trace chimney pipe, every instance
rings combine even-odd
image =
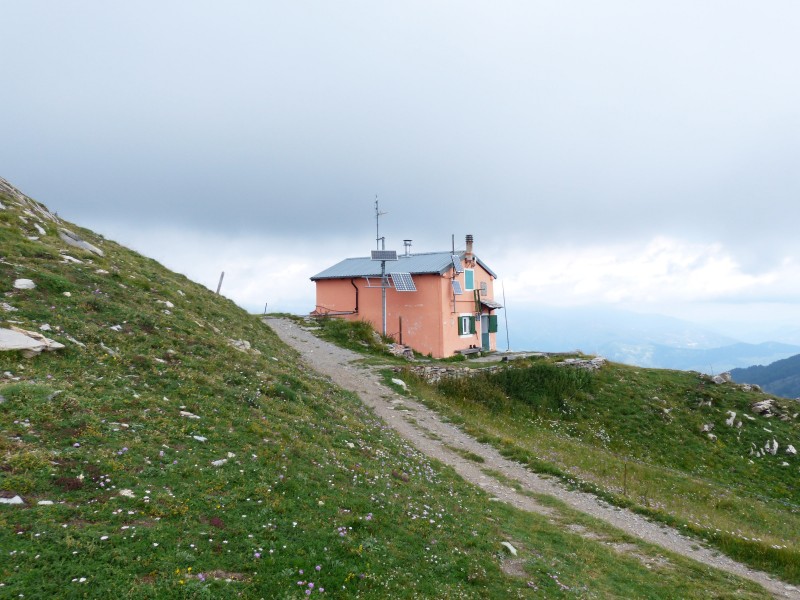
[[[465,261],[473,261],[473,235],[467,233],[466,238],[466,246],[464,258]]]
[[[405,249],[405,256],[410,256],[410,252],[412,240],[410,239],[404,239],[403,241]]]

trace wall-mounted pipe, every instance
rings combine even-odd
[[[359,289],[354,282],[354,279],[351,278],[350,283],[351,281],[351,285],[355,288],[355,308],[354,312],[357,314],[359,310]]]

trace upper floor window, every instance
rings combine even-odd
[[[470,291],[474,290],[474,269],[465,269],[464,272],[465,290]]]

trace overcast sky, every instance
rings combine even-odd
[[[314,288],[307,278],[342,258],[366,254],[375,244],[374,198],[379,196],[388,248],[402,249],[402,239],[413,238],[415,251],[443,250],[473,233],[476,252],[500,275],[510,308],[539,303],[558,305],[601,304],[712,322],[762,324],[765,332],[800,321],[800,235],[800,77],[800,3],[793,1],[588,1],[396,2],[144,1],[135,2],[28,0],[3,2],[0,44],[0,175],[65,218],[107,235],[212,288],[225,269],[224,293],[247,308],[307,312],[314,308]]]

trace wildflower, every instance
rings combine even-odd
[[[198,573],[197,575],[198,581],[199,579],[202,583],[203,582],[206,580],[204,573]]]
[[[260,552],[256,552],[255,551],[254,556],[256,559],[260,559],[261,558],[261,554]]]
[[[321,571],[321,565],[317,565],[315,568],[315,569],[317,572]]]

